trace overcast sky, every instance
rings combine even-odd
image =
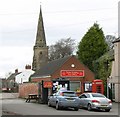
[[[0,45],[0,77],[6,77],[4,76],[10,72],[14,72],[14,70],[18,68],[19,72],[20,71],[24,70],[24,66],[27,64],[32,64],[33,52],[33,47],[35,43],[37,27],[40,8],[40,3],[42,6],[42,12],[43,16],[46,39],[46,41],[48,46],[55,43],[58,40],[62,38],[66,38],[71,37],[71,38],[76,40],[76,44],[77,44],[88,30],[93,24],[93,23],[97,21],[97,22],[103,30],[105,35],[110,34],[117,36],[118,30],[118,1],[120,0],[0,0]]]

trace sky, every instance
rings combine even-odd
[[[33,47],[35,44],[37,28],[38,20],[40,9],[40,4],[42,8],[42,13],[43,17],[46,40],[48,46],[63,38],[68,38],[70,37],[75,40],[76,44],[77,45],[88,30],[95,22],[97,22],[103,30],[104,34],[106,35],[110,34],[116,36],[117,38],[118,30],[118,4],[119,0],[0,0],[0,78],[5,78],[8,74],[10,72],[14,73],[15,69],[18,69],[18,71],[22,71],[25,69],[25,65],[28,64],[32,65],[33,55]]]

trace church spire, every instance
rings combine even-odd
[[[46,46],[46,40],[45,35],[44,26],[42,14],[41,4],[40,6],[40,12],[38,22],[37,33],[36,37],[36,41],[35,46],[39,46],[44,47]]]
[[[48,46],[46,44],[46,40],[45,35],[44,26],[42,14],[41,4],[40,7],[40,12],[39,16],[37,29],[36,40],[34,48],[34,54],[33,58],[32,69],[35,71],[39,70],[40,68],[48,62]]]

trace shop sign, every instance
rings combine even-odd
[[[61,74],[60,72],[61,77],[84,77],[84,70],[61,70]]]
[[[96,82],[96,84],[102,84],[102,82]]]
[[[50,81],[44,81],[43,83],[43,87],[46,88],[52,88],[53,87],[53,83]]]

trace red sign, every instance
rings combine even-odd
[[[43,84],[44,88],[52,88],[53,87],[53,83],[50,81],[44,81]]]
[[[84,77],[84,70],[61,70],[61,77]]]

